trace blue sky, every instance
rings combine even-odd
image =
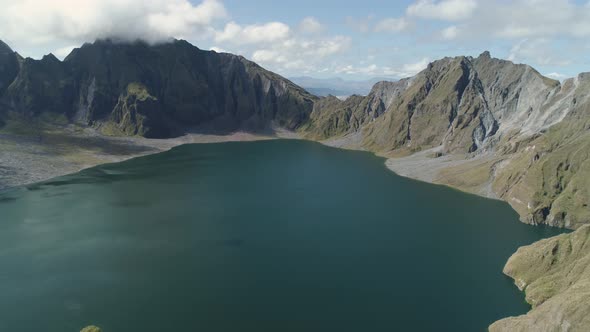
[[[296,2],[225,0],[110,0],[55,0],[50,3],[43,0],[0,0],[3,10],[0,14],[0,37],[23,55],[38,58],[49,51],[62,58],[74,47],[101,37],[139,38],[158,43],[169,37],[184,38],[201,48],[241,54],[284,76],[341,77],[349,79],[364,79],[372,77],[386,77],[397,78],[414,74],[426,66],[428,62],[445,56],[468,55],[475,56],[488,49],[493,56],[531,65],[544,74],[561,79],[590,69],[590,5],[587,1],[549,0],[486,1],[480,0],[337,1],[301,0]]]

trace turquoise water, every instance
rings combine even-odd
[[[501,271],[508,257],[520,246],[556,234],[556,230],[528,226],[518,222],[518,216],[504,203],[471,196],[448,188],[421,183],[396,176],[385,168],[384,160],[367,153],[338,150],[310,142],[281,140],[260,142],[186,145],[165,153],[98,167],[40,184],[0,194],[0,331],[78,331],[89,323],[101,326],[104,332],[167,331],[484,331],[491,322],[506,316],[525,313],[529,309],[522,294]]]

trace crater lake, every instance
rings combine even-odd
[[[221,332],[252,331],[485,331],[494,320],[524,313],[530,309],[522,294],[502,272],[506,260],[518,247],[557,234],[559,230],[523,225],[508,204],[397,176],[386,168],[383,159],[368,153],[340,150],[310,142],[291,140],[262,141],[180,146],[167,152],[88,169],[72,175],[0,193],[0,331],[25,331],[76,332],[86,325],[99,325],[104,332],[191,331]]]

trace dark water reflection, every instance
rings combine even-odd
[[[398,177],[385,169],[383,160],[365,153],[336,150],[312,143],[293,140],[184,146],[165,153],[102,167],[0,194],[0,331],[76,331],[88,324],[100,325],[105,332],[160,331],[484,331],[495,319],[528,311],[522,295],[501,272],[506,259],[519,246],[555,234],[555,230],[531,227],[518,222],[517,215],[505,204]]]

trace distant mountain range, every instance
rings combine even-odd
[[[351,80],[346,80],[339,78],[333,78],[321,79],[304,76],[299,77],[291,77],[290,80],[296,84],[304,88],[311,93],[320,96],[326,96],[331,95],[341,97],[355,95],[361,95],[366,96],[371,90],[374,84],[381,81],[394,81],[397,79],[389,78],[374,78],[367,80],[361,80],[357,81]]]

